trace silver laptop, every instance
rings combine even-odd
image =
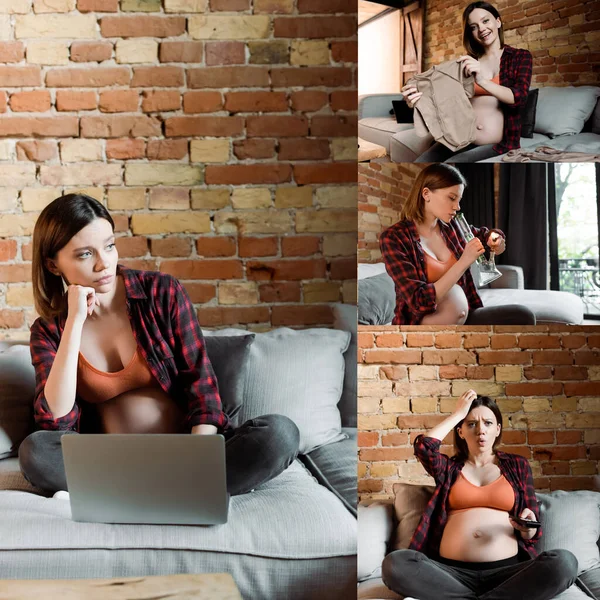
[[[81,434],[62,436],[61,440],[73,521],[110,523],[183,524],[204,525],[226,523],[229,499],[226,489],[225,446],[223,435],[161,434]]]

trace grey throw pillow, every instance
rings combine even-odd
[[[17,456],[18,448],[23,439],[33,430],[33,403],[35,388],[35,372],[31,362],[29,347],[25,345],[13,345],[0,354],[0,459]]]
[[[357,341],[357,309],[356,305],[342,304],[337,303],[333,308],[334,316],[334,327],[337,329],[350,332],[351,336],[350,345],[344,354],[345,362],[344,384],[341,398],[338,404],[341,417],[342,427],[357,427],[357,375],[356,360],[358,348]]]
[[[539,88],[534,131],[540,133],[545,134],[552,138],[561,135],[572,135],[580,133],[583,129],[585,123],[590,117],[595,109],[600,92],[600,87],[590,86],[571,87],[547,87]]]
[[[358,283],[358,323],[369,325],[386,325],[391,323],[394,316],[394,312],[396,303],[395,286],[391,277],[386,272],[378,275],[359,280]]]
[[[228,415],[234,428],[241,425],[238,416],[244,400],[244,391],[248,368],[248,361],[250,348],[255,338],[254,333],[243,336],[229,336],[225,337],[205,336],[206,350],[217,379],[218,386],[224,412]]]

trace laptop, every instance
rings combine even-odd
[[[220,524],[227,522],[229,499],[226,488],[225,444],[223,435],[161,434],[81,434],[62,436],[61,441],[73,521],[108,523],[200,525]]]

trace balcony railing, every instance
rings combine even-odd
[[[596,258],[571,258],[567,259],[559,259],[559,272],[560,290],[571,292],[579,296],[585,304],[585,313],[588,315],[596,315],[600,316],[600,275],[599,260]]]

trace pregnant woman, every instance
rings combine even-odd
[[[386,586],[397,593],[425,600],[515,600],[521,598],[529,600],[550,600],[574,583],[577,575],[578,561],[570,551],[560,549],[538,553],[535,546],[542,534],[541,529],[516,522],[519,517],[525,521],[538,521],[538,511],[530,465],[524,457],[498,451],[502,433],[502,416],[495,401],[468,389],[459,399],[454,413],[424,435],[419,435],[414,441],[415,455],[435,481],[437,487],[414,534],[408,550],[398,550],[389,554],[383,561],[383,580]],[[455,455],[451,458],[440,452],[441,441],[453,430],[454,434]]]
[[[535,325],[535,316],[528,308],[518,305],[508,305],[485,308],[476,290],[469,268],[485,251],[484,244],[498,255],[506,249],[504,235],[500,230],[471,227],[475,238],[466,243],[453,219],[460,208],[460,200],[467,183],[458,169],[448,164],[433,164],[424,168],[417,177],[407,199],[401,208],[399,221],[384,231],[380,237],[380,248],[387,271],[394,281],[396,290],[396,304],[393,324],[449,325],[458,324],[476,325],[521,324]]]
[[[455,153],[439,142],[434,143],[427,151],[417,158],[415,162],[476,162],[499,155],[520,147],[521,128],[520,109],[526,102],[532,75],[532,56],[529,51],[505,45],[503,27],[499,11],[488,2],[478,1],[468,5],[463,14],[463,44],[467,54],[456,59],[463,65],[465,75],[475,75],[475,94],[470,100],[476,119],[476,137],[472,144]],[[414,85],[408,85],[401,90],[411,109],[422,95]]]
[[[296,457],[300,433],[293,422],[280,414],[253,418],[234,430],[222,408],[217,384],[193,306],[183,286],[171,276],[157,272],[138,271],[118,265],[113,219],[101,203],[86,195],[68,194],[53,201],[40,214],[33,233],[33,292],[37,312],[41,315],[31,327],[30,349],[36,374],[34,415],[38,430],[25,439],[19,450],[20,468],[28,481],[48,493],[67,489],[60,439],[66,433],[162,433],[223,434],[226,442],[227,491],[232,495],[245,493],[282,472]]]

